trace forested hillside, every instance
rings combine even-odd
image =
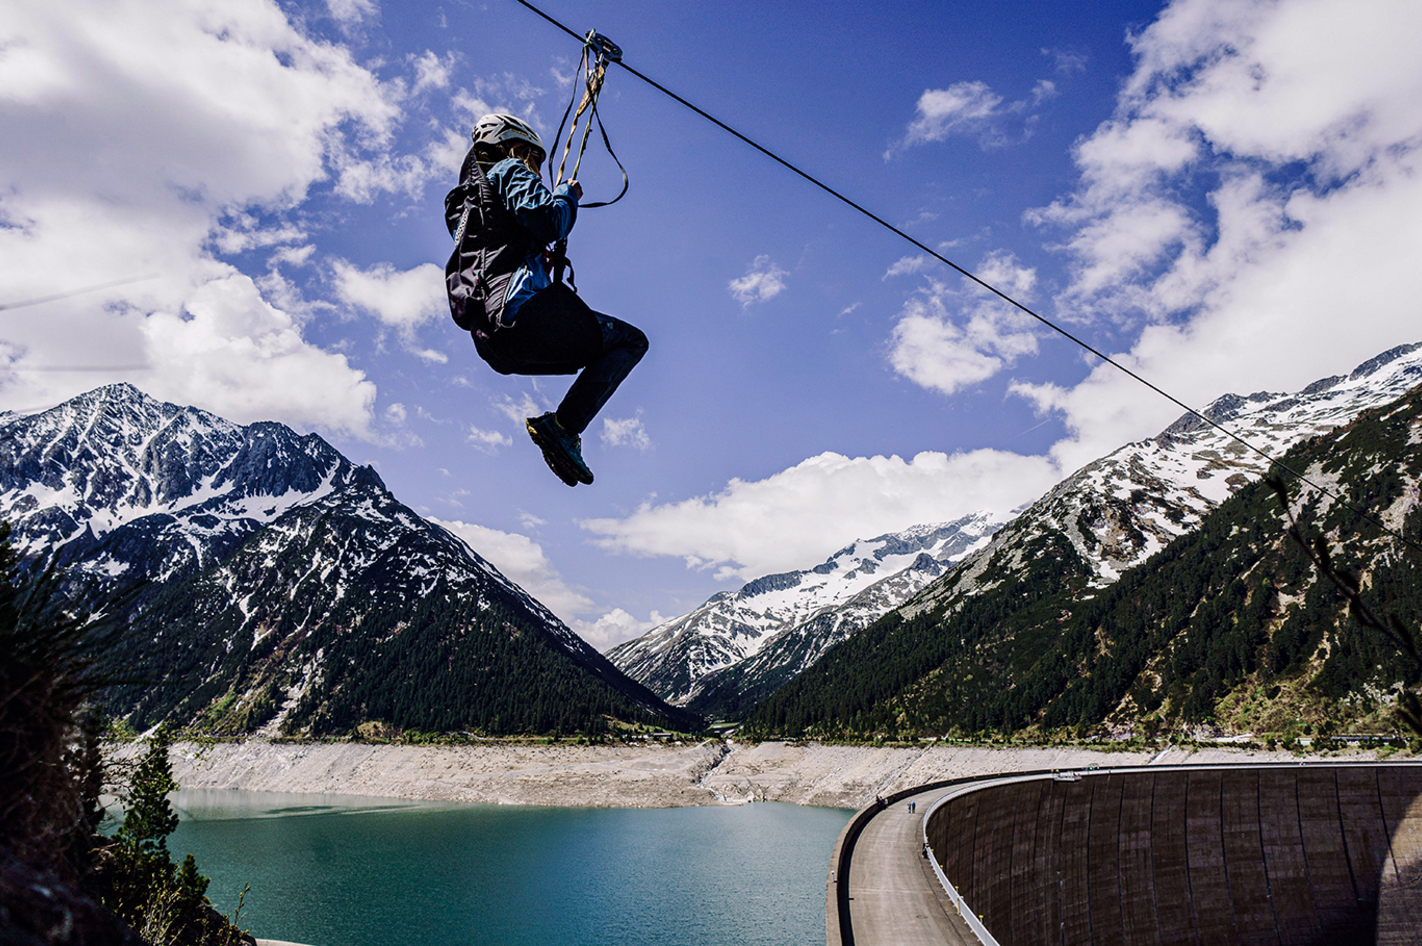
[[[1092,585],[1080,551],[1061,532],[1042,532],[1013,554],[976,563],[975,592],[968,597],[934,594],[954,580],[952,572],[914,600],[828,653],[819,663],[762,704],[747,721],[750,731],[791,735],[910,737],[1069,729],[1079,735],[1105,725],[1153,732],[1209,723],[1229,732],[1291,734],[1337,730],[1394,731],[1387,709],[1400,682],[1415,683],[1415,672],[1386,643],[1353,622],[1335,586],[1319,576],[1286,532],[1287,520],[1269,485],[1248,484],[1205,517],[1199,528],[1175,541],[1104,589]],[[1422,546],[1422,388],[1415,388],[1396,402],[1364,413],[1348,426],[1294,447],[1285,462]],[[1365,593],[1378,610],[1392,613],[1415,629],[1422,616],[1422,554],[1342,504],[1294,482],[1291,486],[1303,531],[1328,536],[1341,566],[1365,573]]]
[[[469,555],[457,538],[424,523],[378,487],[373,471],[365,471],[365,487],[289,514],[271,528],[253,536],[220,565],[165,587],[137,613],[117,662],[139,668],[164,685],[116,691],[112,706],[141,729],[166,718],[222,733],[250,732],[266,725],[272,731],[339,736],[370,722],[398,730],[499,734],[596,732],[606,729],[610,719],[687,729],[700,725],[691,715],[666,706],[654,694],[627,678],[532,600],[464,561]]]

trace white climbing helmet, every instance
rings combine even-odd
[[[496,146],[515,140],[527,142],[546,155],[546,149],[536,131],[526,123],[513,115],[498,113],[493,113],[484,116],[477,121],[471,136],[474,143]]]

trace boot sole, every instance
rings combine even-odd
[[[535,445],[539,447],[548,466],[567,486],[573,487],[582,482],[589,485],[593,482],[591,474],[585,479],[579,470],[566,460],[560,445],[546,439],[534,424],[532,419],[527,419],[525,426]]]

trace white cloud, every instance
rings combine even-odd
[[[630,446],[644,452],[651,447],[651,442],[646,432],[640,415],[635,417],[618,419],[604,417],[601,438],[602,443],[612,446]]]
[[[540,406],[529,393],[523,392],[520,399],[515,400],[504,394],[500,400],[494,402],[494,407],[521,428],[527,418],[537,416],[545,412],[546,408]]]
[[[306,244],[298,247],[282,247],[273,252],[269,259],[269,265],[274,268],[282,265],[301,266],[309,262],[316,249],[315,244]]]
[[[1014,116],[1013,121],[1021,123],[1020,141],[1029,137],[1038,117],[1035,113],[1039,106],[1059,95],[1055,82],[1039,78],[1025,98],[1005,104],[1002,96],[980,80],[958,82],[944,89],[926,89],[916,103],[917,117],[908,125],[904,137],[884,152],[886,162],[897,153],[918,145],[943,141],[955,136],[976,138],[982,148],[1000,147],[1012,140],[1006,130],[1008,118]]]
[[[923,387],[948,394],[990,378],[1003,367],[1003,360],[989,350],[985,350],[950,318],[937,295],[914,297],[906,305],[902,316],[893,331],[890,361],[895,371]]]
[[[16,407],[52,403],[107,380],[131,380],[158,396],[201,406],[240,420],[266,418],[380,438],[373,425],[374,386],[344,358],[305,340],[303,320],[313,311],[288,293],[274,306],[254,282],[210,255],[275,246],[275,259],[297,261],[306,230],[282,219],[342,162],[385,152],[400,114],[398,91],[355,63],[345,48],[306,37],[271,0],[233,0],[218,4],[117,0],[76,10],[72,2],[35,3],[0,1],[0,140],[26,142],[25,148],[0,148],[1,215],[13,225],[0,228],[0,278],[17,297],[46,296],[74,285],[74,248],[82,246],[89,284],[150,272],[163,278],[47,305],[43,317],[6,322],[3,339],[22,356],[0,390],[0,401]],[[150,365],[145,374],[35,372],[42,365]]]
[[[378,7],[375,0],[326,0],[326,5],[332,17],[344,26],[356,26],[368,18],[372,18],[378,14]]]
[[[138,382],[151,395],[177,403],[200,405],[240,423],[276,417],[301,429],[317,426],[370,438],[375,437],[370,425],[376,388],[340,354],[328,353],[304,341],[290,316],[263,301],[251,278],[234,273],[220,279],[208,280],[191,292],[180,314],[160,310],[136,320],[153,370]]]
[[[667,619],[654,610],[647,621],[642,621],[620,608],[615,608],[594,621],[574,621],[571,626],[576,633],[595,648],[604,652],[620,643],[643,635]]]
[[[367,157],[345,152],[333,156],[333,162],[338,170],[336,193],[356,203],[371,203],[381,192],[404,193],[413,201],[420,197],[426,184],[440,175],[444,168],[438,164],[418,155],[409,154],[397,155],[382,153]],[[443,149],[437,144],[432,150],[442,155]]]
[[[308,238],[305,231],[289,224],[265,225],[255,214],[240,212],[215,227],[211,239],[218,251],[224,254],[239,254],[253,249],[300,242]]]
[[[1043,56],[1049,57],[1053,60],[1055,71],[1064,75],[1085,71],[1088,60],[1086,55],[1074,51],[1043,48],[1041,52]]]
[[[451,98],[451,105],[460,111],[472,122],[485,115],[497,111],[512,111],[508,109],[491,106],[488,102],[464,89],[458,89]]]
[[[785,278],[789,273],[775,264],[768,255],[761,254],[755,258],[744,276],[731,280],[728,287],[733,298],[745,308],[753,303],[764,302],[781,293],[786,287]]]
[[[954,134],[973,134],[982,131],[989,119],[996,115],[1003,99],[982,81],[967,81],[954,84],[945,89],[929,89],[922,93],[917,104],[918,117],[909,125],[902,147],[943,140]]]
[[[1046,79],[1036,81],[1028,99],[1013,104],[1013,109],[1017,111],[1023,111],[1035,108],[1045,102],[1055,98],[1060,94],[1054,82]]]
[[[1366,17],[1345,4],[1314,0],[1287,3],[1177,0],[1131,41],[1137,61],[1112,117],[1074,149],[1081,185],[1029,219],[1061,229],[1072,279],[1055,301],[1060,315],[1080,319],[1108,317],[1133,340],[1118,358],[1183,400],[1199,405],[1226,391],[1293,390],[1320,376],[1338,373],[1391,346],[1421,338],[1418,300],[1422,294],[1422,179],[1418,159],[1422,133],[1422,79],[1412,38],[1422,33],[1422,6],[1401,0],[1371,4]],[[1107,366],[1073,387],[1017,386],[1040,406],[1060,411],[1073,435],[1054,449],[1066,469],[1119,444],[1157,431],[1180,411]],[[1188,196],[1203,185],[1205,201]]]
[[[932,259],[926,255],[921,254],[913,256],[904,256],[889,266],[884,275],[883,279],[903,275],[909,275],[920,272],[931,265]]]
[[[594,610],[594,602],[581,592],[565,583],[549,561],[541,546],[528,537],[457,520],[442,520],[431,517],[430,521],[438,524],[463,540],[482,557],[566,622],[570,622],[574,616]]]
[[[441,58],[432,51],[426,50],[422,55],[411,58],[416,78],[414,92],[418,93],[430,88],[447,88],[450,82],[451,74],[456,58],[452,52]]]
[[[1026,315],[966,279],[963,291],[952,291],[944,284],[930,279],[927,285],[908,299],[892,332],[889,360],[895,371],[925,388],[948,394],[990,378],[1022,356],[1035,353],[1038,345],[1034,324]],[[977,270],[979,277],[1020,301],[1029,301],[1036,279],[1035,270],[1020,265],[1010,253],[994,253],[983,260]]]
[[[465,440],[482,452],[492,454],[496,453],[498,448],[512,445],[513,441],[508,435],[501,432],[484,430],[471,425],[468,429]]]
[[[446,363],[449,356],[437,350],[420,348],[416,342],[415,329],[429,322],[441,320],[448,311],[442,269],[435,264],[426,263],[409,270],[399,271],[387,263],[382,263],[364,271],[343,260],[337,259],[332,262],[333,278],[338,298],[371,314],[382,324],[396,329],[404,346],[423,360],[434,363]]]
[[[343,260],[337,259],[332,261],[338,297],[374,315],[384,324],[404,330],[409,330],[439,319],[447,313],[442,268],[431,262],[401,272],[385,262],[364,271]]]
[[[646,503],[625,518],[590,519],[579,524],[598,536],[596,544],[611,551],[639,555],[665,555],[683,558],[690,568],[717,568],[717,579],[748,579],[818,562],[853,539],[878,535],[917,524],[950,520],[984,508],[1004,513],[1042,493],[1060,477],[1057,467],[1045,457],[1024,457],[990,449],[950,455],[926,451],[907,461],[897,457],[850,458],[827,452],[760,481],[733,480],[717,494],[664,504]]]

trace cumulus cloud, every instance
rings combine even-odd
[[[465,440],[481,452],[492,454],[496,453],[498,448],[512,445],[512,438],[503,432],[484,430],[471,425],[468,429]]]
[[[553,567],[540,545],[528,537],[457,520],[443,520],[431,517],[430,520],[462,539],[478,554],[492,564],[503,574],[568,623],[576,615],[592,611],[595,603],[579,590],[567,584]]]
[[[444,168],[427,156],[411,154],[395,155],[384,153],[368,156],[347,152],[333,155],[333,162],[337,170],[336,193],[356,203],[370,203],[381,193],[402,193],[412,199],[418,199],[427,183],[435,178]],[[435,156],[443,155],[444,149],[437,144],[430,149]]]
[[[151,395],[180,404],[200,404],[234,421],[246,422],[277,417],[300,428],[318,426],[359,436],[373,436],[370,425],[376,388],[340,354],[326,352],[304,341],[290,315],[266,303],[249,277],[234,273],[220,279],[208,280],[191,292],[181,312],[155,311],[138,321],[145,349],[155,367],[140,383]]]
[[[990,378],[1022,356],[1037,352],[1037,340],[1033,321],[977,284],[964,280],[964,288],[956,291],[935,280],[908,299],[891,334],[889,361],[896,372],[926,388],[950,394]],[[1023,302],[1029,301],[1037,277],[1034,269],[1020,265],[1011,254],[999,252],[984,259],[976,270],[982,279]]]
[[[651,447],[651,441],[645,430],[641,416],[617,419],[604,417],[601,438],[602,443],[612,446],[630,446],[644,452]]]
[[[920,254],[912,256],[904,256],[889,266],[884,275],[883,279],[887,280],[889,278],[902,275],[909,275],[917,273],[932,265],[933,261],[927,255]]]
[[[418,93],[430,88],[446,88],[450,83],[451,74],[455,60],[455,54],[451,52],[442,58],[429,49],[422,54],[412,59],[416,80],[413,91]]]
[[[586,641],[600,651],[606,651],[620,643],[643,635],[668,619],[656,611],[652,611],[649,618],[643,622],[621,608],[615,608],[593,621],[580,620],[572,623],[573,630]]]
[[[516,400],[504,394],[499,400],[493,402],[496,409],[511,421],[521,426],[527,418],[541,414],[547,409],[536,402],[531,394],[523,392],[520,398]]]
[[[716,494],[668,503],[646,503],[625,518],[588,519],[579,524],[597,536],[597,545],[620,554],[680,556],[692,568],[715,568],[717,580],[747,579],[820,561],[854,538],[875,536],[915,524],[950,520],[986,508],[1003,514],[1042,493],[1060,477],[1057,467],[1046,457],[1024,457],[993,449],[951,454],[924,452],[907,461],[897,457],[847,457],[833,453],[822,454],[760,481],[734,480]]]
[[[331,16],[344,26],[355,26],[367,19],[376,16],[378,12],[378,7],[374,0],[326,0],[326,5]]]
[[[442,268],[431,262],[401,272],[385,262],[363,271],[343,260],[333,260],[334,277],[339,297],[373,315],[383,324],[407,331],[441,318],[447,311]]]
[[[731,280],[728,287],[733,298],[745,308],[754,303],[764,302],[781,293],[786,287],[785,278],[789,273],[775,264],[768,255],[761,254],[755,258],[744,276]]]
[[[96,383],[124,377],[158,396],[198,405],[240,420],[268,418],[379,439],[373,422],[374,386],[344,358],[306,339],[304,306],[271,303],[251,279],[211,255],[270,247],[285,260],[299,260],[306,230],[282,219],[345,162],[385,153],[400,115],[399,91],[354,62],[345,48],[309,38],[270,0],[192,3],[115,0],[76,12],[71,4],[10,2],[0,3],[0,138],[27,146],[1,149],[0,277],[17,297],[40,297],[73,287],[75,247],[84,247],[84,265],[94,283],[150,272],[163,278],[46,305],[45,318],[7,321],[4,340],[17,355],[0,388],[0,401],[15,407],[53,403]],[[142,375],[38,371],[42,365],[149,365]]]
[[[1338,373],[1384,349],[1419,338],[1416,298],[1422,295],[1422,270],[1412,263],[1422,252],[1422,184],[1417,153],[1422,137],[1422,77],[1410,38],[1422,31],[1422,7],[1400,0],[1378,3],[1362,18],[1344,5],[1310,0],[1287,4],[1178,0],[1131,40],[1137,66],[1120,93],[1115,114],[1074,148],[1080,186],[1028,218],[1062,235],[1060,246],[1070,262],[1070,281],[1055,301],[1061,315],[1080,320],[1109,319],[1132,340],[1119,357],[1169,391],[1196,405],[1229,390],[1292,390],[1320,376]],[[1019,386],[1041,408],[1060,411],[1074,435],[1056,448],[1066,466],[1158,429],[1179,410],[1140,393],[1134,382],[1104,366],[1073,387]],[[1190,196],[1203,183],[1205,200]]]
[[[982,81],[967,81],[954,84],[945,89],[931,89],[923,91],[917,103],[918,116],[909,126],[903,145],[907,147],[912,145],[944,140],[954,134],[969,133],[983,128],[987,121],[997,114],[1004,99]]]
[[[1004,120],[1007,116],[1028,114],[1058,94],[1055,83],[1046,79],[1038,80],[1026,98],[1008,103],[986,83],[979,80],[957,82],[944,89],[927,89],[920,96],[916,104],[917,117],[908,125],[904,137],[889,148],[884,154],[886,162],[896,154],[914,146],[943,141],[955,136],[976,138],[983,148],[997,147],[1009,143]],[[1026,136],[1035,117],[1029,114],[1022,135]]]
[[[382,324],[396,330],[406,348],[426,361],[444,363],[448,358],[443,352],[420,348],[416,343],[416,328],[432,321],[441,321],[448,311],[442,269],[431,262],[401,272],[386,262],[364,270],[337,258],[333,263],[333,278],[338,298],[372,315]]]

